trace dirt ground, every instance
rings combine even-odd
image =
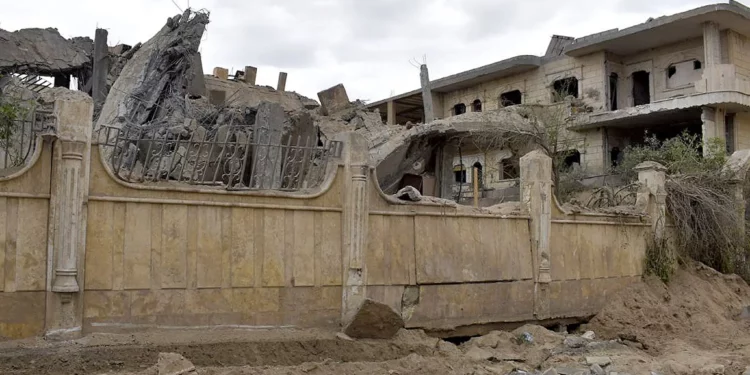
[[[736,276],[722,275],[704,266],[696,265],[679,271],[669,286],[650,278],[614,297],[598,316],[574,332],[554,332],[538,326],[524,326],[512,332],[495,331],[456,345],[430,336],[420,331],[402,331],[392,340],[350,340],[334,332],[293,329],[265,331],[230,330],[153,332],[124,335],[94,334],[78,340],[65,342],[47,342],[41,339],[0,342],[0,374],[60,375],[65,374],[171,375],[184,374],[214,375],[391,374],[533,374],[555,369],[557,374],[686,374],[743,374],[750,365],[750,321],[740,317],[743,308],[750,305],[750,287]]]

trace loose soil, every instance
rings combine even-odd
[[[245,330],[192,330],[149,332],[123,335],[94,334],[78,340],[63,342],[48,342],[41,339],[0,342],[0,374],[21,375],[103,374],[134,375],[158,375],[159,353],[178,353],[195,365],[195,370],[184,374],[217,375],[388,374],[508,374],[517,369],[535,374],[553,367],[561,374],[590,369],[586,361],[601,360],[612,363],[603,367],[607,373],[683,375],[694,374],[742,374],[750,364],[750,321],[740,317],[741,310],[750,304],[750,287],[738,277],[719,273],[702,265],[691,265],[678,272],[668,286],[653,278],[648,278],[617,295],[589,324],[570,334],[554,332],[538,326],[524,326],[512,332],[494,331],[456,346],[418,331],[402,331],[392,340],[350,340],[330,331],[292,330],[249,331]],[[593,340],[580,338],[588,329],[597,335]]]

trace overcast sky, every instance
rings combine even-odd
[[[432,80],[521,54],[541,55],[545,52],[550,36],[556,34],[579,37],[617,27],[622,28],[644,22],[648,18],[671,14],[708,4],[728,1],[674,0],[581,0],[571,1],[549,0],[173,0],[95,0],[1,0],[0,28],[11,30],[33,27],[55,27],[65,36],[93,36],[96,26],[109,30],[109,44],[145,42],[165,24],[167,18],[187,7],[210,10],[211,18],[201,46],[205,72],[209,73],[215,65],[242,70],[246,64],[258,67],[258,83],[275,86],[279,70],[288,72],[287,89],[316,99],[316,92],[343,82],[351,99],[378,100],[419,87],[419,71],[408,62],[426,56]]]

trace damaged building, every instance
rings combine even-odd
[[[702,136],[704,145],[716,137],[724,142],[728,153],[750,146],[750,9],[734,0],[655,19],[624,29],[614,29],[583,37],[553,36],[543,56],[528,55],[518,56],[432,81],[422,88],[368,104],[369,109],[378,111],[388,125],[422,123],[435,119],[449,123],[471,122],[499,109],[511,109],[519,105],[553,105],[557,102],[569,102],[572,107],[569,129],[576,139],[567,151],[565,163],[580,169],[589,177],[607,174],[621,159],[626,148],[643,142],[646,134],[662,139],[673,137],[685,131]],[[423,149],[414,143],[403,149],[403,156],[415,162],[425,160],[426,168],[420,166],[404,173],[409,182],[380,181],[384,189],[405,184],[420,185],[426,193],[434,192],[444,198],[455,198],[457,190],[463,189],[471,196],[476,175],[484,198],[494,190],[512,186],[517,175],[517,160],[526,150],[498,147],[491,152],[468,141],[460,145],[454,140],[419,156]]]

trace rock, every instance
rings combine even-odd
[[[360,307],[349,324],[344,328],[344,333],[353,338],[391,339],[400,329],[404,327],[404,323],[400,315],[390,307],[384,304],[376,302],[367,298]]]
[[[558,375],[558,372],[553,368],[551,368],[546,371],[541,374],[543,375]]]
[[[576,375],[580,373],[584,373],[589,371],[588,369],[577,367],[558,367],[554,370],[560,375]]]
[[[454,344],[450,342],[443,340],[439,340],[437,344],[437,348],[439,352],[444,354],[447,355],[461,355],[462,353],[460,349]]]
[[[744,372],[743,371],[743,375],[750,375],[750,366],[747,366]]]
[[[637,335],[630,333],[620,333],[618,336],[621,340],[634,342],[638,342]]]
[[[588,331],[584,333],[581,337],[586,339],[589,340],[594,340],[596,337],[595,333],[592,331]]]
[[[610,357],[606,357],[604,356],[600,357],[594,356],[590,356],[592,357],[586,357],[586,363],[591,366],[592,365],[598,365],[602,367],[605,367],[611,364],[612,362]]]
[[[723,375],[725,372],[725,368],[723,365],[717,364],[712,364],[702,367],[698,372],[698,374],[703,375]]]
[[[193,373],[195,370],[195,366],[181,355],[176,353],[160,353],[156,367],[157,369],[157,375],[184,375]]]
[[[564,339],[564,345],[569,348],[580,348],[586,346],[587,342],[589,341],[581,337],[574,336],[570,336]]]
[[[397,199],[408,201],[417,202],[422,200],[422,196],[418,190],[412,186],[406,186],[398,191],[396,195]]]
[[[740,319],[750,319],[750,306],[745,306],[741,311],[739,315]]]
[[[478,347],[471,347],[464,355],[470,359],[478,361],[489,360],[494,357],[493,353],[488,350]]]
[[[606,373],[602,368],[601,366],[597,364],[593,364],[590,368],[592,374],[595,375],[606,375]]]
[[[342,332],[338,332],[337,334],[336,332],[336,337],[339,339],[347,341],[355,341],[354,339]]]

